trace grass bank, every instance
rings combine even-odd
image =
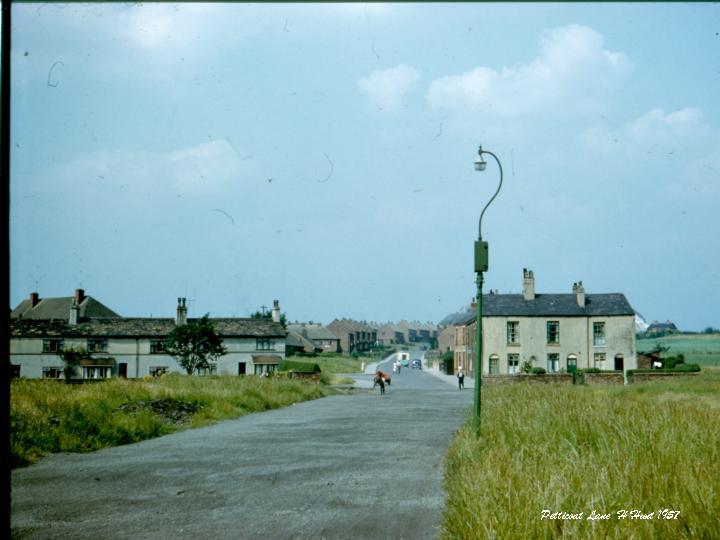
[[[15,379],[11,386],[11,458],[13,467],[29,465],[47,454],[57,452],[84,452],[138,441],[167,434],[188,427],[199,427],[217,421],[238,417],[248,413],[283,407],[293,403],[319,398],[335,392],[331,389],[313,382],[275,378],[215,376],[211,377],[191,377],[174,374],[150,380],[112,379],[95,384],[71,385],[49,380]]]
[[[720,522],[720,370],[707,370],[697,377],[621,387],[587,387],[508,384],[483,387],[481,439],[476,439],[469,424],[458,432],[445,459],[445,486],[448,494],[443,519],[442,537],[448,539],[498,538],[576,538],[591,539],[717,538]],[[544,510],[576,515],[562,519],[542,518]],[[609,515],[609,519],[589,519],[593,513]],[[617,514],[625,509],[628,513],[624,520]],[[659,510],[680,511],[677,516]]]

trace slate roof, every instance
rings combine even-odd
[[[175,326],[175,320],[171,318],[114,318],[82,320],[76,325],[72,326],[65,320],[35,320],[22,318],[11,320],[11,337],[91,337],[165,338]],[[268,319],[238,318],[209,318],[215,325],[216,332],[222,337],[249,337],[284,338],[287,332],[283,325]],[[187,319],[191,322],[199,319]]]
[[[339,338],[331,331],[327,328],[319,324],[302,323],[298,324],[288,324],[288,331],[297,333],[302,335],[305,329],[307,338],[311,340],[333,340],[337,341]]]
[[[577,303],[575,294],[537,294],[533,300],[525,300],[522,294],[497,294],[483,295],[483,316],[525,316],[530,317],[553,316],[573,317],[622,316],[626,315],[633,316],[635,312],[623,294],[619,293],[606,293],[604,294],[585,294],[585,307],[580,307]]]
[[[19,318],[40,320],[41,319],[53,319],[68,320],[74,297],[70,296],[66,297],[42,298],[33,308],[29,299],[23,300],[11,313],[11,319]],[[90,296],[85,296],[84,300],[79,305],[79,316],[90,318],[118,318],[121,316],[97,300]]]

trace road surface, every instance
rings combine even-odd
[[[378,390],[362,389],[355,394],[330,397],[137,443],[86,454],[55,454],[30,467],[13,471],[12,478],[12,538],[93,539],[271,539],[437,539],[443,505],[442,460],[454,431],[460,426],[471,403],[472,392],[459,392],[456,387],[422,371],[403,368],[382,397]],[[359,386],[372,386],[370,374],[356,376]],[[391,365],[383,365],[382,370],[391,371]]]

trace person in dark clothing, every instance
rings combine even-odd
[[[457,373],[458,382],[459,388],[461,391],[464,387],[464,378],[465,376],[463,371],[461,367]]]

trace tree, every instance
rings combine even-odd
[[[68,381],[77,375],[77,369],[82,359],[91,358],[86,349],[82,347],[72,348],[73,347],[56,352],[60,356],[64,363],[63,374],[66,381]]]
[[[182,325],[176,326],[165,341],[165,346],[167,353],[176,358],[179,364],[186,370],[188,375],[192,375],[197,370],[210,368],[212,363],[219,357],[226,354],[227,350],[222,343],[222,339],[215,331],[214,323],[208,319],[209,315],[205,314],[201,319]]]

